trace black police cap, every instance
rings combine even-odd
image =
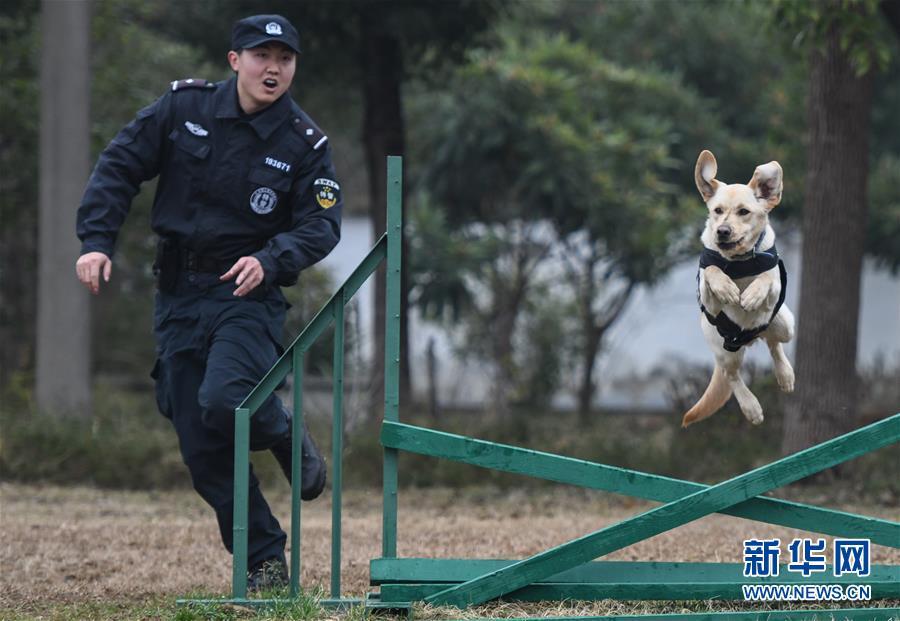
[[[235,23],[232,32],[232,50],[238,50],[252,48],[272,42],[279,42],[300,53],[300,40],[298,32],[288,20],[280,15],[273,14],[271,15],[255,15],[240,20]]]

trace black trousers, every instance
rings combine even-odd
[[[194,488],[215,512],[224,546],[233,553],[233,524],[234,410],[275,362],[282,351],[279,343],[287,305],[279,290],[275,289],[264,296],[255,295],[253,299],[234,297],[234,282],[219,283],[217,275],[187,272],[180,275],[173,293],[156,292],[154,330],[157,340],[157,361],[152,374],[156,381],[156,398],[161,413],[172,421],[178,436],[182,457],[190,472]],[[249,490],[248,563],[250,567],[266,559],[284,555],[286,535],[267,504],[251,465]],[[273,396],[251,417],[250,450],[266,450],[289,433],[289,415],[277,397]]]

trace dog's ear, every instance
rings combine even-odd
[[[707,201],[714,195],[719,184],[715,177],[717,173],[717,163],[715,158],[710,151],[704,149],[699,156],[695,168],[695,182],[700,193],[704,200]]]
[[[780,164],[776,161],[772,161],[766,164],[761,165],[756,168],[753,176],[748,185],[752,190],[757,198],[767,201],[767,205],[766,209],[770,210],[780,203],[782,195],[783,185],[783,172]]]

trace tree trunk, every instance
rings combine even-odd
[[[437,357],[434,350],[435,346],[435,337],[430,337],[428,343],[426,354],[427,372],[427,382],[428,408],[429,414],[432,420],[437,420],[439,416],[438,385],[438,375],[439,377]]]
[[[592,307],[596,289],[595,271],[596,267],[596,254],[592,252],[590,258],[585,262],[583,292],[580,300],[581,310],[582,336],[584,340],[584,347],[582,353],[582,360],[581,377],[578,389],[578,412],[580,423],[587,424],[590,420],[591,403],[594,393],[593,373],[595,366],[595,361],[602,333],[596,329],[596,323]]]
[[[491,347],[491,355],[495,368],[492,408],[495,415],[502,419],[508,418],[511,413],[510,406],[512,399],[516,375],[515,363],[513,353],[513,338],[516,322],[519,312],[519,304],[510,304],[503,300],[495,300],[495,308],[492,314],[492,327],[490,331]]]
[[[75,277],[74,266],[80,249],[73,228],[75,208],[79,203],[90,168],[89,120],[90,76],[90,2],[58,2],[43,0],[42,5],[41,107],[40,151],[40,198],[36,393],[38,409],[49,413],[91,417],[91,362],[90,301],[88,293]]]
[[[361,57],[364,103],[363,137],[369,180],[369,208],[375,239],[386,231],[386,155],[404,155],[404,125],[401,95],[401,85],[403,73],[401,44],[396,37],[388,33],[383,17],[383,11],[373,6],[364,10],[361,19]],[[376,271],[373,319],[374,346],[371,384],[372,388],[371,412],[383,412],[384,402],[385,284],[385,270],[383,266]],[[407,334],[406,271],[405,262],[401,275],[401,403],[408,403],[409,389],[408,339]],[[404,241],[402,253],[406,256],[406,245]]]
[[[580,423],[587,424],[591,423],[591,406],[595,390],[595,385],[593,381],[593,374],[600,343],[604,332],[597,329],[590,320],[590,326],[584,325],[585,332],[583,337],[585,340],[582,363],[582,373],[578,389],[578,411]]]
[[[872,73],[857,78],[846,53],[840,49],[840,31],[833,27],[828,35],[824,50],[813,51],[810,64],[808,112],[809,140],[803,224],[802,273],[796,355],[796,393],[787,403],[782,445],[783,453],[792,453],[845,432],[854,425],[857,413],[858,385],[856,362],[861,270],[864,251],[867,205],[868,141],[873,79]]]

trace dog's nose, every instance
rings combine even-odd
[[[726,225],[722,225],[717,228],[717,236],[720,238],[726,238],[730,236],[732,232],[731,227]]]

